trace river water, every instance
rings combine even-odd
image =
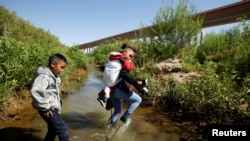
[[[122,121],[118,121],[118,126],[112,129],[108,128],[109,118],[111,114],[111,111],[106,111],[100,104],[96,99],[97,97],[97,93],[102,89],[103,85],[102,81],[100,77],[100,72],[94,68],[90,68],[87,74],[86,80],[82,87],[78,89],[71,90],[69,95],[65,96],[63,99],[62,116],[69,128],[70,141],[178,141],[180,137],[180,133],[177,133],[177,130],[171,127],[174,132],[169,132],[163,131],[158,128],[154,125],[149,123],[144,119],[147,119],[146,115],[152,113],[152,111],[145,109],[139,107],[131,117],[133,122],[130,126],[123,131],[118,136],[114,133],[120,129],[123,125]],[[0,126],[0,141],[41,141],[45,135],[47,130],[45,122],[41,118],[36,112],[36,111],[31,108],[26,111],[22,112],[22,119],[18,121],[14,121],[7,123],[9,126],[4,125]],[[124,107],[122,113],[125,109]]]

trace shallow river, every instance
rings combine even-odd
[[[101,89],[103,87],[103,83],[98,75],[99,71],[93,68],[91,68],[88,72],[85,83],[81,88],[76,90],[72,90],[71,93],[63,98],[63,105],[62,116],[69,128],[70,141],[178,141],[180,137],[180,133],[177,134],[176,131],[170,132],[164,132],[158,128],[154,125],[146,122],[146,114],[152,112],[139,107],[131,117],[133,122],[130,126],[123,131],[118,136],[114,133],[120,129],[123,125],[121,121],[118,122],[118,127],[110,130],[107,126],[111,111],[106,111],[99,103],[96,99],[97,98],[97,94]],[[22,119],[18,121],[14,121],[7,123],[10,126],[0,126],[0,141],[41,141],[46,133],[46,124],[36,112],[31,108],[26,111],[22,112]],[[123,108],[123,113],[125,108]]]

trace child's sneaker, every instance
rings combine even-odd
[[[144,94],[147,94],[148,93],[148,89],[145,87],[143,87]]]
[[[107,99],[103,96],[99,96],[97,99],[103,107],[106,107]]]
[[[149,80],[146,79],[142,80],[142,83],[143,87],[146,87],[148,83],[148,81]]]
[[[146,79],[142,80],[143,89],[142,87],[143,94],[147,94],[148,93],[148,89],[145,87],[148,85],[148,81],[149,80]]]

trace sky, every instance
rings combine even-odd
[[[72,46],[90,42],[123,33],[143,27],[152,25],[157,13],[161,7],[165,7],[167,3],[172,1],[170,0],[100,0],[0,0],[0,5],[6,8],[11,12],[16,12],[17,16],[29,22],[36,27],[44,29],[57,37],[61,43],[67,46]],[[193,3],[198,11],[204,11],[219,7],[240,1],[241,0],[189,0],[189,2]],[[217,31],[223,29],[230,28],[232,24],[228,25],[204,29],[205,34],[206,33]],[[178,2],[178,0],[174,0],[174,2]]]

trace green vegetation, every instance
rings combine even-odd
[[[33,82],[34,77],[36,71],[38,67],[43,65],[47,65],[48,57],[55,53],[60,53],[65,55],[69,61],[69,65],[61,76],[63,80],[67,80],[68,75],[74,68],[78,68],[87,69],[88,61],[88,57],[83,53],[76,47],[67,47],[59,42],[58,38],[48,32],[46,32],[39,28],[35,27],[28,22],[21,19],[17,17],[15,13],[12,13],[0,5],[0,71],[0,112],[9,105],[13,97],[18,97],[22,98],[21,90],[29,90]]]
[[[197,12],[192,4],[188,5],[188,1],[181,0],[176,8],[169,7],[161,8],[155,19],[155,23],[156,27],[153,36],[145,31],[142,31],[141,37],[136,40],[128,41],[117,41],[114,43],[106,43],[99,46],[95,49],[91,55],[96,63],[103,64],[107,59],[109,51],[117,51],[122,43],[127,43],[136,48],[139,53],[139,58],[135,59],[137,68],[131,72],[138,77],[145,77],[149,78],[149,99],[154,99],[155,107],[160,107],[169,113],[173,113],[174,119],[192,120],[198,123],[237,124],[249,124],[250,114],[249,106],[250,100],[250,65],[249,61],[250,57],[250,22],[242,20],[238,25],[228,30],[217,33],[211,33],[206,35],[203,39],[201,45],[199,39],[199,33],[202,23],[202,17],[195,19],[192,15]],[[198,72],[204,76],[201,78],[197,78],[190,82],[182,83],[178,83],[171,80],[167,80],[163,81],[158,79],[156,70],[153,66],[157,63],[168,58],[177,58],[185,62],[184,69],[185,72]],[[153,38],[157,35],[158,39]]]
[[[66,55],[69,61],[69,66],[63,74],[61,78],[67,80],[67,75],[71,72],[73,68],[82,68],[87,69],[89,61],[102,65],[108,60],[108,56],[111,51],[118,51],[122,43],[126,43],[136,48],[140,56],[135,61],[137,68],[131,72],[139,78],[148,78],[150,82],[149,87],[150,94],[146,97],[155,101],[150,106],[160,107],[169,113],[173,113],[173,117],[177,119],[190,120],[209,123],[240,124],[249,124],[250,114],[249,108],[250,98],[250,25],[249,21],[242,20],[238,25],[228,30],[208,34],[201,40],[203,41],[200,45],[199,34],[201,27],[203,18],[194,18],[193,15],[197,12],[194,5],[184,0],[180,0],[178,5],[174,9],[171,5],[161,8],[156,16],[154,24],[156,25],[153,34],[142,30],[141,35],[138,39],[128,40],[118,40],[112,43],[108,42],[100,45],[87,56],[76,47],[67,47],[59,42],[57,37],[39,28],[34,27],[28,22],[17,17],[15,13],[11,13],[3,7],[0,7],[0,69],[0,112],[8,103],[7,98],[17,94],[16,92],[23,89],[29,89],[33,80],[35,71],[39,66],[47,64],[47,60],[50,55],[56,52]],[[185,72],[199,72],[204,77],[197,78],[190,82],[178,83],[172,80],[159,80],[157,76],[157,71],[153,66],[157,63],[168,58],[177,58],[185,62],[184,69]]]

